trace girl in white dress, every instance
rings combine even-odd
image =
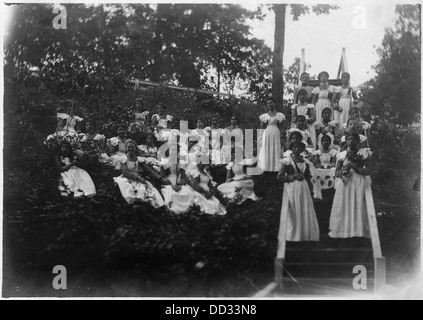
[[[120,158],[122,174],[118,177],[113,178],[115,182],[118,186],[123,197],[128,204],[132,204],[136,202],[147,202],[155,208],[159,208],[164,206],[164,201],[158,190],[149,182],[143,177],[139,173],[140,168],[144,160],[143,158],[137,156],[137,146],[136,142],[132,140],[128,140],[126,143],[127,152],[126,157]]]
[[[172,119],[173,121],[173,116],[169,115],[166,115],[166,112],[167,106],[164,104],[159,103],[157,106],[158,113],[152,116],[151,125],[154,129],[154,133],[156,137],[160,144],[164,144],[169,138],[169,135],[161,131],[164,129],[171,129]]]
[[[337,87],[336,90],[334,108],[334,120],[338,121],[342,124],[346,122],[350,116],[350,110],[355,100],[359,99],[358,98],[356,93],[350,85],[350,73],[344,72],[341,77],[342,85],[341,87]]]
[[[196,197],[193,189],[187,183],[185,168],[187,166],[176,163],[172,163],[168,161],[163,168],[170,183],[169,185],[162,186],[161,192],[162,192],[165,204],[168,209],[172,212],[178,214],[186,212],[194,205]],[[169,150],[171,159],[177,158],[178,149],[176,145],[172,145]]]
[[[354,118],[349,118],[347,122],[347,123],[344,135],[341,137],[340,142],[340,150],[343,151],[347,148],[347,141],[346,136],[347,138],[348,133],[357,133],[359,136],[359,147],[367,148],[368,144],[367,137],[358,133],[361,131],[360,124],[358,120]]]
[[[146,139],[146,144],[144,145],[139,145],[138,148],[139,156],[144,158],[145,159],[145,163],[148,165],[157,172],[161,173],[160,163],[158,159],[157,158],[158,154],[158,150],[155,144],[155,138],[154,134],[150,133],[148,133]]]
[[[336,172],[336,177],[339,178],[337,185],[332,207],[330,221],[330,229],[329,236],[333,238],[344,238],[361,237],[370,238],[370,233],[368,216],[366,204],[365,192],[366,188],[370,188],[370,180],[368,176],[371,174],[370,157],[372,153],[368,148],[364,149],[359,149],[359,135],[356,133],[351,133],[347,135],[347,150],[339,153],[337,157]]]
[[[70,143],[64,140],[60,145],[60,153],[56,157],[56,166],[61,170],[60,177],[59,189],[63,197],[71,195],[76,198],[85,197],[93,197],[96,193],[96,188],[89,174],[84,170],[78,167],[77,166],[78,162],[76,157],[73,153],[72,147]]]
[[[281,157],[282,150],[281,145],[281,139],[282,125],[285,118],[284,114],[276,111],[275,106],[275,100],[272,98],[268,98],[266,103],[269,111],[259,117],[261,124],[261,129],[265,129],[264,134],[258,139],[261,139],[261,149],[259,155],[259,166],[262,171],[269,172],[279,172],[279,160]]]
[[[342,135],[343,130],[339,121],[331,120],[331,116],[332,112],[330,108],[324,108],[322,111],[322,119],[320,123],[315,122],[315,127],[317,138],[317,149],[320,149],[322,147],[320,143],[321,139],[324,134],[330,134],[334,137],[332,143],[337,146]]]
[[[149,114],[149,111],[145,110],[144,109],[144,104],[142,99],[140,98],[139,98],[135,100],[134,107],[135,108],[134,113],[134,122],[143,125],[147,125],[148,123],[146,122],[148,122],[147,118]]]
[[[257,201],[257,198],[254,192],[254,183],[252,177],[247,175],[244,170],[247,165],[252,165],[252,161],[245,159],[236,159],[236,152],[233,152],[234,161],[229,163],[226,167],[227,171],[226,182],[218,186],[217,188],[223,195],[226,198],[230,201],[239,205],[248,199],[255,201]],[[242,154],[243,149],[239,148]]]
[[[281,168],[278,174],[278,181],[284,183],[282,203],[281,216],[283,208],[287,208],[288,212],[287,229],[287,241],[319,241],[320,237],[319,227],[314,207],[312,193],[311,180],[314,174],[314,167],[311,162],[301,156],[301,154],[305,149],[305,145],[301,142],[296,142],[290,145],[292,152],[290,157],[281,160]]]
[[[291,120],[292,118],[291,128],[297,128],[297,117],[301,115],[305,117],[307,126],[307,130],[310,134],[312,145],[315,149],[317,148],[316,141],[315,122],[316,118],[315,114],[314,105],[306,102],[307,90],[301,89],[298,93],[298,98],[299,102],[291,106],[292,111]]]
[[[215,184],[212,179],[212,178],[208,172],[204,170],[205,168],[204,164],[201,162],[192,161],[187,169],[187,174],[188,180],[190,184],[194,191],[195,197],[195,204],[199,206],[201,212],[206,214],[217,215],[226,215],[226,209],[213,194],[215,191]]]
[[[211,120],[211,126],[209,126],[204,129],[209,133],[210,145],[210,151],[211,165],[214,166],[223,164],[223,155],[221,149],[223,141],[224,129],[219,127],[219,120],[218,116],[213,116]]]
[[[320,195],[315,198],[321,198],[322,190],[329,190],[334,188],[335,170],[336,157],[338,153],[337,149],[331,148],[333,139],[333,134],[328,133],[321,136],[320,141],[321,148],[314,153],[312,161],[315,166],[315,190]]]
[[[224,130],[222,151],[223,163],[228,163],[232,160],[230,158],[231,156],[231,150],[236,147],[244,147],[244,135],[243,131],[239,126],[239,118],[234,115],[231,118],[231,125]]]
[[[325,71],[319,73],[318,78],[320,80],[320,84],[318,87],[314,88],[312,93],[313,95],[313,103],[315,106],[316,122],[321,122],[321,116],[323,108],[329,108],[333,111],[332,103],[333,94],[336,90],[334,86],[328,84],[329,74]],[[332,113],[332,120],[333,118],[333,112]]]
[[[121,160],[125,158],[126,158],[126,143],[128,139],[127,140],[126,133],[126,128],[122,126],[120,126],[117,131],[118,135],[115,137],[109,139],[108,141],[109,151],[111,155],[110,157],[111,163],[111,164],[116,170],[120,170],[121,168]]]

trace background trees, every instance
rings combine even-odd
[[[376,76],[361,87],[363,98],[370,113],[391,121],[398,125],[406,125],[420,121],[421,105],[421,98],[420,94],[421,86],[421,28],[420,24],[421,10],[421,5],[397,5],[396,12],[398,17],[394,28],[387,28],[382,44],[377,51],[380,58],[379,62],[373,67],[376,72]]]

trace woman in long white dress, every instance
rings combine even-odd
[[[341,124],[346,123],[350,115],[350,110],[354,101],[357,100],[357,94],[350,85],[350,73],[344,72],[341,77],[342,86],[336,88],[336,94],[334,110],[334,120],[339,121]]]
[[[147,202],[155,208],[159,208],[165,205],[162,197],[157,189],[143,177],[139,174],[139,170],[144,160],[143,158],[137,156],[137,146],[136,142],[132,140],[126,141],[127,156],[120,159],[122,174],[118,177],[113,178],[115,182],[118,186],[123,197],[128,204],[132,204],[136,202]]]
[[[293,150],[291,156],[281,160],[281,168],[278,174],[278,180],[284,183],[281,214],[286,214],[282,210],[287,207],[287,241],[319,241],[320,237],[319,227],[314,207],[311,189],[311,180],[314,174],[314,167],[311,162],[301,156],[305,149],[305,144],[301,142],[295,142],[289,147]]]
[[[330,217],[329,236],[333,238],[348,238],[359,237],[370,238],[370,230],[366,203],[365,192],[367,188],[370,188],[370,180],[371,168],[370,159],[371,153],[370,149],[366,148],[358,149],[360,139],[358,133],[351,133],[347,135],[347,150],[339,153],[337,157],[336,176],[339,179],[337,184]]]
[[[209,133],[210,145],[210,150],[211,166],[217,166],[223,164],[223,154],[221,150],[222,144],[223,143],[224,129],[219,127],[219,120],[218,116],[213,116],[211,120],[211,125],[203,129]]]
[[[96,195],[96,188],[89,174],[84,170],[76,166],[78,164],[76,156],[73,153],[72,147],[70,143],[66,141],[63,141],[60,146],[60,154],[56,158],[56,166],[61,170],[59,188],[62,196],[67,196],[72,195],[76,198],[85,197],[92,197]]]
[[[281,157],[281,140],[282,124],[285,119],[285,114],[276,111],[275,106],[275,100],[272,98],[268,98],[266,103],[269,111],[259,117],[261,124],[261,129],[265,129],[261,137],[261,149],[259,155],[259,166],[262,171],[269,172],[279,172],[279,160]]]
[[[223,163],[228,163],[232,160],[230,158],[231,156],[231,152],[235,147],[239,147],[244,148],[244,135],[243,131],[239,126],[239,118],[234,115],[231,118],[231,125],[224,130],[223,139],[222,153]]]
[[[247,165],[252,165],[252,160],[244,159],[238,162],[234,154],[234,161],[229,163],[226,167],[227,171],[226,182],[221,184],[217,188],[223,195],[226,198],[230,201],[234,203],[239,204],[243,203],[245,200],[250,199],[254,201],[258,201],[254,191],[254,183],[252,177],[247,175],[244,170]],[[242,148],[238,148],[243,152]]]
[[[213,194],[215,191],[215,184],[212,178],[208,172],[204,170],[205,168],[204,164],[201,162],[192,161],[187,169],[187,174],[188,180],[194,191],[195,197],[195,204],[199,206],[201,212],[204,213],[214,215],[226,215],[226,209],[220,202]]]
[[[171,161],[167,161],[163,166],[163,170],[167,173],[167,178],[171,184],[162,186],[161,190],[166,207],[172,212],[178,214],[187,212],[195,203],[195,193],[191,186],[187,184],[186,172],[185,171],[186,166],[177,163],[172,163]],[[170,146],[170,159],[177,159],[177,145]]]
[[[316,121],[317,123],[321,122],[321,116],[323,108],[330,108],[332,111],[332,120],[333,118],[333,108],[332,103],[333,95],[336,90],[336,88],[328,83],[329,75],[326,71],[319,72],[318,79],[320,80],[320,84],[318,87],[314,88],[312,93],[313,97],[313,103],[315,106]]]

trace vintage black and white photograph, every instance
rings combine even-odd
[[[210,299],[243,298],[236,309],[221,306],[207,309],[207,314],[256,314],[256,307],[247,299],[365,299],[408,300],[423,299],[421,253],[421,3],[397,0],[337,1],[327,4],[302,0],[293,4],[276,1],[183,2],[109,2],[1,3],[3,50],[2,106],[3,110],[2,298],[69,298]],[[198,309],[184,309],[170,304],[161,314],[197,316]]]

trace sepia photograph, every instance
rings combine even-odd
[[[347,1],[336,0],[329,4],[303,0],[294,4],[281,1],[240,1],[197,3],[181,1],[88,2],[0,3],[3,50],[2,86],[3,166],[1,267],[1,299],[119,299],[164,300],[168,303],[154,311],[160,314],[198,316],[232,314],[260,315],[258,300],[269,301],[307,299],[423,300],[423,278],[421,263],[421,3],[397,0]],[[216,300],[235,299],[238,303],[219,304]],[[190,308],[180,303],[186,299],[192,302]],[[203,309],[194,304],[204,299]]]

